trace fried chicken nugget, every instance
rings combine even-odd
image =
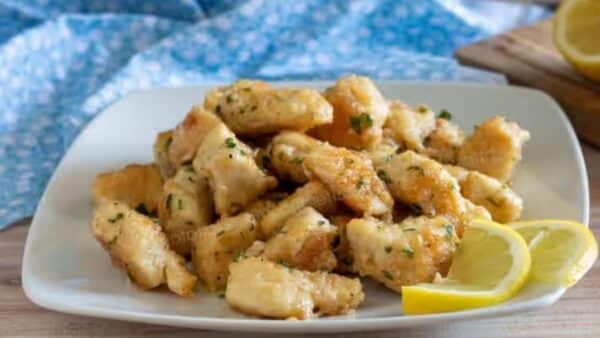
[[[144,289],[150,289],[166,283],[170,291],[182,296],[191,296],[197,281],[196,277],[186,269],[184,259],[170,249],[167,238],[161,230],[160,226],[147,217],[138,213],[123,203],[115,201],[111,202],[105,201],[98,206],[94,213],[92,221],[92,230],[96,238],[108,252],[115,263],[125,270],[130,278],[135,284]]]
[[[135,208],[144,213],[152,213],[156,210],[161,194],[163,181],[156,165],[152,164],[130,164],[120,170],[102,173],[97,176],[93,183],[92,192],[93,198],[96,204],[100,204],[104,201],[116,200],[124,203],[130,207]]]

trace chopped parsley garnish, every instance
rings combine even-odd
[[[230,94],[228,95],[227,95],[226,99],[227,103],[232,103],[233,101],[234,100],[232,95]]]
[[[108,242],[107,243],[108,246],[114,245],[117,241],[119,237],[120,234],[118,234],[114,237]]]
[[[454,225],[449,223],[445,225],[446,233],[447,240],[448,239],[452,239],[455,231],[454,229]]]
[[[402,251],[402,253],[406,254],[407,257],[412,258],[414,255],[414,250],[411,248],[403,248]]]
[[[278,264],[289,269],[293,268],[284,260],[280,258],[277,262],[277,264]]]
[[[403,231],[406,232],[416,231],[416,229],[414,228],[404,228]]]
[[[226,231],[222,230],[218,232],[217,232],[216,236],[219,237],[225,233],[225,232]]]
[[[414,171],[419,173],[420,175],[424,175],[424,169],[421,167],[416,165],[412,165],[407,168],[410,171]]]
[[[185,169],[186,172],[192,172],[193,174],[194,170],[192,166],[186,166]]]
[[[225,139],[225,144],[227,147],[228,148],[234,148],[236,147],[236,143],[235,143],[233,138],[231,137],[229,137]]]
[[[382,270],[382,272],[387,279],[391,280],[395,279],[394,278],[391,272],[390,272],[386,270]]]
[[[183,201],[182,199],[178,199],[178,209],[181,210],[183,209]]]
[[[168,194],[166,199],[165,206],[168,212],[170,213],[171,211],[171,202],[173,197],[172,194]]]
[[[385,252],[388,254],[390,254],[392,251],[392,246],[387,246],[385,247],[384,248]]]
[[[326,222],[323,220],[319,220],[318,223],[318,225],[324,225]]]
[[[217,294],[218,297],[221,298],[225,298],[225,293],[226,295],[225,291],[219,291]]]
[[[429,111],[429,109],[426,105],[420,104],[417,107],[417,112],[421,113],[425,113]]]
[[[303,162],[303,158],[297,157],[296,157],[289,161],[292,163],[295,164],[302,164]]]
[[[349,165],[353,164],[354,163],[354,159],[350,158],[344,158],[345,162]]]
[[[144,215],[149,215],[150,213],[148,209],[146,207],[144,203],[140,203],[135,209],[135,211]]]
[[[241,251],[237,253],[233,260],[233,262],[237,262],[241,260],[243,257],[244,259],[244,255],[242,251]]]
[[[115,217],[111,219],[110,217],[108,220],[110,223],[114,223],[123,218],[124,216],[124,214],[120,212],[115,216]]]
[[[357,189],[361,189],[366,183],[363,177],[360,177],[359,181],[356,183],[356,187]]]
[[[368,129],[369,128],[373,125],[373,121],[370,115],[366,113],[362,113],[358,115],[350,117],[350,125],[353,130],[358,134],[360,134],[364,129]]]
[[[246,156],[247,154],[245,151],[240,149],[239,153],[240,153],[241,156]]]
[[[444,119],[448,121],[451,121],[452,119],[452,115],[448,110],[444,109],[442,109],[438,116],[438,118]]]
[[[377,172],[378,177],[384,182],[388,184],[392,183],[392,182],[389,176],[386,171],[379,169]]]

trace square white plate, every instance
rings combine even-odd
[[[130,162],[150,162],[152,158],[152,144],[157,132],[173,127],[181,120],[192,104],[202,102],[204,92],[209,86],[150,90],[129,95],[108,108],[87,126],[70,148],[55,172],[36,211],[27,240],[22,271],[23,286],[28,297],[38,305],[51,309],[75,314],[206,329],[275,332],[335,332],[385,329],[422,325],[467,319],[506,315],[549,306],[563,294],[564,290],[528,286],[514,299],[498,306],[461,312],[415,316],[402,316],[400,296],[373,283],[366,283],[366,300],[355,314],[307,321],[281,321],[249,318],[230,310],[223,300],[200,289],[193,299],[180,298],[165,291],[141,291],[129,282],[125,274],[111,265],[109,257],[94,239],[89,226],[92,209],[90,186],[95,176],[100,172],[119,168]],[[450,84],[391,82],[380,82],[379,86],[387,98],[401,99],[411,104],[426,103],[436,111],[445,108],[452,112],[455,120],[469,133],[474,124],[494,115],[504,115],[530,131],[532,139],[525,147],[523,161],[517,171],[513,186],[525,199],[523,218],[566,218],[588,223],[589,202],[586,170],[580,147],[570,124],[557,104],[543,93],[523,88],[469,84]],[[324,88],[330,82],[295,82],[288,85]]]

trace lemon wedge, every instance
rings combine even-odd
[[[562,4],[556,14],[554,21],[554,41],[559,50],[568,61],[579,71],[584,75],[592,79],[600,80],[600,1],[596,0],[565,0]]]
[[[526,243],[518,233],[510,228],[490,221],[476,220],[468,228],[464,234],[454,258],[447,277],[443,278],[438,278],[432,283],[423,283],[402,288],[402,306],[405,314],[419,314],[454,311],[487,306],[499,303],[508,299],[517,293],[527,279],[531,264],[530,253]]]
[[[598,255],[598,245],[592,232],[585,225],[571,221],[553,220],[537,220],[533,221],[511,223],[510,227],[522,235],[528,244],[532,258],[532,265],[530,273],[530,281],[550,283],[568,287],[576,283],[592,266]]]

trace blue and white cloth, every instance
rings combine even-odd
[[[32,213],[54,168],[82,127],[107,105],[131,91],[147,88],[232,80],[241,77],[272,80],[287,79],[331,79],[350,72],[359,73],[380,79],[414,79],[468,81],[499,81],[497,76],[459,66],[451,57],[457,47],[519,24],[539,19],[547,14],[546,10],[530,5],[519,5],[478,0],[362,0],[254,1],[234,0],[220,1],[198,0],[0,0],[0,228]]]

